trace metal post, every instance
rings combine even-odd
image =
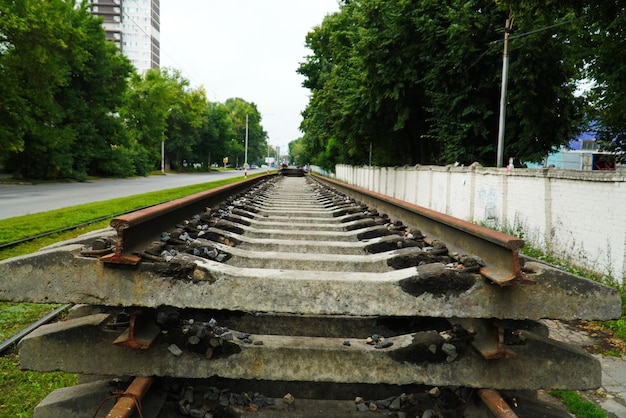
[[[503,62],[501,95],[500,102],[500,111],[499,126],[497,148],[497,159],[496,163],[498,168],[503,167],[503,157],[504,137],[506,114],[506,100],[508,75],[509,59],[509,34],[512,27],[513,19],[511,18],[506,20],[504,38]]]
[[[244,171],[244,177],[247,178],[248,160],[248,114],[246,114],[246,125],[245,144],[245,152]]]
[[[162,140],[161,149],[161,168],[162,174],[165,174],[165,165],[164,148],[164,140]]]

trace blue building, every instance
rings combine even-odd
[[[590,131],[581,133],[578,138],[570,142],[567,147],[563,147],[558,151],[547,156],[542,163],[527,163],[527,168],[537,168],[552,167],[564,169],[581,170],[591,171],[592,170],[615,170],[616,166],[614,153],[601,150],[595,136],[595,132]]]

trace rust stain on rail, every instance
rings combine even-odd
[[[426,208],[382,194],[315,175],[316,179],[346,194],[391,216],[402,220],[421,230],[430,241],[439,240],[445,242],[449,250],[461,253],[468,251],[480,257],[485,264],[480,271],[481,275],[502,286],[507,286],[517,284],[533,284],[532,280],[526,278],[521,270],[519,251],[524,245],[524,241],[518,238]]]

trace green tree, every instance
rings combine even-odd
[[[56,99],[57,93],[67,85],[73,63],[79,63],[85,60],[85,51],[81,48],[73,48],[84,36],[76,22],[73,2],[57,0],[46,2],[27,0],[21,2],[1,1],[0,6],[0,32],[2,36],[1,62],[2,80],[0,89],[3,99],[0,105],[0,112],[3,122],[0,134],[3,145],[0,152],[7,164],[17,175],[50,178],[69,173],[68,156],[76,135],[70,128],[62,125],[64,111]]]
[[[229,109],[224,104],[215,102],[208,102],[204,110],[203,123],[200,135],[200,140],[192,150],[198,161],[205,161],[206,158],[207,165],[214,164],[221,165],[224,157],[228,156],[229,149],[227,146],[230,141],[235,135]]]
[[[162,158],[162,146],[166,145],[168,122],[177,123],[182,120],[185,109],[179,99],[182,92],[188,85],[188,81],[181,78],[179,73],[165,69],[150,69],[142,75],[135,75],[132,79],[125,100],[125,104],[120,110],[120,116],[128,131],[132,147],[136,150],[137,158],[136,173],[142,175],[160,167]],[[172,125],[171,129],[174,131],[180,127]],[[173,148],[168,148],[168,156]],[[177,134],[173,133],[173,138],[177,138]],[[170,119],[171,112],[175,114]]]
[[[336,142],[343,119],[350,116],[342,109],[341,102],[342,96],[358,84],[348,77],[347,60],[354,41],[350,32],[350,21],[347,13],[334,13],[326,17],[323,22],[306,36],[306,45],[313,52],[298,69],[298,73],[306,77],[302,85],[312,91],[309,103],[302,113],[303,119],[300,127],[304,134],[302,141],[307,155],[312,163],[328,169],[334,167],[335,163],[342,160],[346,162],[349,154],[347,150],[343,153],[344,147],[336,149],[337,153],[328,153],[327,148]]]
[[[591,54],[584,59],[584,70],[586,70],[587,79],[595,81],[595,87],[590,91],[589,98],[591,102],[589,119],[594,122],[592,128],[597,130],[598,138],[603,144],[603,148],[620,153],[619,158],[623,163],[626,159],[626,64],[623,58],[623,52],[626,48],[626,3],[615,1],[603,1],[597,8],[589,6],[583,9],[581,13],[586,41],[587,51]]]
[[[84,178],[95,154],[84,154],[104,136],[110,137],[119,131],[111,120],[121,91],[125,88],[125,80],[132,67],[116,51],[107,44],[100,23],[88,11],[88,3],[65,0],[36,1],[28,0],[17,2],[0,0],[0,75],[3,81],[0,86],[0,94],[4,98],[0,103],[0,160],[17,175],[35,178]]]
[[[179,168],[186,162],[190,164],[204,160],[195,155],[194,149],[201,140],[201,131],[203,126],[207,101],[204,89],[189,90],[188,85],[188,81],[182,80],[178,74],[173,85],[178,89],[174,93],[169,109],[165,134],[167,139],[165,143],[166,147],[166,152],[172,168]]]
[[[422,163],[446,164],[453,162],[494,164],[498,126],[498,107],[501,79],[501,50],[492,43],[502,38],[504,22],[509,13],[490,0],[448,1],[365,0],[360,2],[344,2],[339,13],[326,17],[323,23],[307,36],[307,45],[314,52],[298,70],[306,79],[304,85],[312,90],[311,100],[303,115],[304,140],[318,160],[313,162],[328,168],[338,161],[353,164],[365,163],[372,145],[374,164],[396,165]],[[573,97],[576,69],[569,57],[568,36],[552,31],[517,39],[512,47],[509,102],[505,153],[521,160],[536,160],[557,146],[567,143],[575,134],[581,118],[580,103]],[[551,20],[535,18],[516,21],[519,31],[531,30]]]
[[[622,153],[622,161],[626,150],[626,75],[626,66],[622,57],[622,52],[626,47],[626,36],[624,30],[626,26],[626,6],[623,2],[611,0],[599,0],[592,3],[569,0],[545,2],[536,0],[498,0],[500,5],[513,11],[515,15],[530,21],[539,15],[547,23],[567,22],[571,34],[562,45],[570,50],[574,49],[574,53],[568,57],[578,68],[580,74],[578,78],[591,82],[593,86],[586,96],[589,100],[586,110],[589,123],[588,128],[596,131],[598,137],[607,149]]]
[[[426,86],[432,101],[429,136],[441,143],[441,156],[435,160],[443,164],[457,161],[468,164],[476,161],[491,165],[496,163],[495,153],[498,127],[503,42],[488,42],[488,40],[502,39],[504,22],[508,17],[514,18],[514,29],[509,48],[509,66],[504,157],[513,156],[522,161],[538,161],[559,146],[565,145],[575,137],[582,122],[582,100],[574,96],[577,68],[569,58],[573,52],[570,46],[571,28],[566,26],[530,33],[535,30],[553,25],[554,21],[539,14],[529,18],[513,15],[498,8],[491,1],[479,1],[460,4],[452,1],[444,13],[440,13],[434,31],[443,35],[439,43],[447,52],[436,56],[426,78]]]
[[[229,159],[232,164],[239,160],[239,165],[243,166],[245,159],[245,150],[246,128],[248,132],[248,164],[252,164],[263,160],[263,156],[267,153],[267,133],[263,128],[261,123],[262,117],[255,104],[244,100],[240,98],[230,98],[226,100],[225,105],[229,112],[234,136],[230,140]]]
[[[75,178],[83,178],[88,175],[125,176],[134,174],[132,154],[129,150],[129,141],[118,113],[128,86],[128,80],[134,72],[133,66],[112,42],[107,42],[99,19],[93,19],[87,9],[80,9],[86,32],[85,48],[89,53],[87,60],[72,73],[68,86],[61,91],[57,99],[65,111],[64,125],[70,126],[76,133],[77,138],[72,147],[73,172]]]

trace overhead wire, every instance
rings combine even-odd
[[[578,17],[569,20],[533,30],[515,35],[509,36],[509,40],[515,39],[530,35],[574,22],[574,21],[582,19],[584,17]],[[502,39],[497,39],[499,40],[490,41],[486,50],[480,55],[467,67],[462,71],[454,81],[458,81],[461,77],[464,74],[470,69],[476,65],[482,58],[490,52],[492,47],[501,43],[505,41]]]

